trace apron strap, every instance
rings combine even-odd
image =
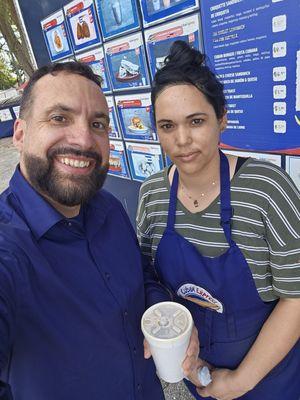
[[[213,319],[214,315],[212,314],[215,312],[209,309],[205,309],[205,318],[204,323],[205,341],[204,346],[207,353],[208,353],[211,351],[212,338],[212,331]]]
[[[220,156],[220,168],[221,190],[220,194],[221,206],[221,221],[220,223],[223,229],[226,238],[229,245],[233,243],[231,236],[231,219],[233,215],[233,210],[231,206],[230,191],[230,179],[229,164],[226,156],[219,150]]]
[[[179,176],[177,168],[175,168],[173,179],[170,192],[170,200],[168,212],[167,227],[168,231],[173,231],[174,229],[175,222],[176,218],[176,214],[177,196],[178,186]]]

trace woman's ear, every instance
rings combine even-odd
[[[227,111],[226,109],[223,115],[220,120],[220,131],[222,132],[226,129],[227,125]]]
[[[17,119],[14,124],[13,144],[19,151],[21,154],[23,147],[25,134],[26,126],[26,121],[22,119]]]

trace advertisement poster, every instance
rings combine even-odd
[[[299,190],[300,192],[300,157],[288,156],[286,158],[286,170],[293,180],[295,184]]]
[[[12,106],[13,112],[14,112],[16,120],[18,117],[19,119],[20,106],[14,106],[13,108]]]
[[[64,11],[70,34],[72,44],[75,51],[76,52],[86,49],[94,45],[101,43],[100,29],[99,28],[96,15],[96,10],[94,5],[93,0],[75,0],[64,6]]]
[[[148,177],[153,174],[160,171],[163,167],[163,158],[160,145],[155,145],[142,143],[126,142],[126,147],[129,163],[130,168],[133,180],[144,181]]]
[[[65,24],[65,20],[62,8],[41,21],[41,25],[44,38],[49,55],[51,61],[56,61],[65,57],[67,57],[73,54],[67,32]]]
[[[183,13],[189,12],[199,7],[198,0],[140,0],[140,2],[143,18],[143,25],[147,26],[157,22],[162,21],[171,17],[177,16]]]
[[[123,135],[125,140],[146,141],[157,141],[157,136],[153,124],[151,100],[150,93],[139,94],[122,96],[116,96],[115,98]]]
[[[91,67],[94,73],[102,79],[102,83],[101,86],[104,93],[111,92],[111,85],[107,67],[106,68],[106,64],[103,47],[99,47],[94,49],[76,56],[76,59],[81,62],[86,63]]]
[[[141,33],[135,34],[112,41],[104,45],[111,77],[113,88],[115,91],[131,88],[142,88],[149,87],[150,85],[149,77],[146,62],[144,45]]]
[[[103,39],[107,39],[134,30],[140,27],[138,15],[137,6],[135,0],[96,0],[96,4],[102,32]]]
[[[108,105],[109,109],[110,125],[110,129],[109,136],[110,138],[119,139],[121,138],[121,134],[118,122],[117,113],[113,97],[111,96],[107,96],[106,98]]]
[[[190,44],[190,46],[200,50],[202,46],[200,44],[200,26],[198,14],[197,14],[191,16],[179,19],[178,20],[149,29],[144,32],[146,45],[152,77],[155,75],[156,70],[160,69],[164,64],[164,59],[168,55],[171,44],[177,40],[183,40]]]
[[[279,152],[285,154],[300,154],[300,32],[299,28],[300,12],[299,2],[292,0],[232,0],[228,1],[212,0],[201,2],[201,10],[205,51],[208,55],[215,70],[225,85],[225,91],[228,104],[228,127],[222,135],[221,139],[223,147],[250,150]]]
[[[124,147],[124,145],[122,141],[116,141],[112,140],[111,139],[110,144],[109,168],[108,174],[122,178],[131,179],[128,165],[126,157],[126,153]]]
[[[11,112],[9,108],[4,108],[6,109],[0,109],[0,138],[10,136],[12,135],[13,131],[14,120]]]
[[[249,157],[263,161],[269,162],[281,167],[281,155],[278,155],[270,153],[261,153],[242,151],[233,151],[223,150],[224,153],[234,155],[240,157],[248,158]]]
[[[9,108],[4,108],[6,109],[0,109],[0,122],[6,122],[14,119],[13,118],[13,117]]]

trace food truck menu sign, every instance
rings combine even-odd
[[[76,53],[77,52],[90,47],[101,43],[101,37],[96,15],[96,9],[93,0],[76,0],[67,4],[64,8],[64,12],[66,17],[66,21],[68,26],[73,47]]]
[[[140,27],[137,6],[135,0],[96,0],[96,4],[101,27],[102,29],[102,35],[105,40],[113,37],[118,35],[118,36],[130,31],[135,30]]]
[[[271,151],[288,154],[300,154],[300,32],[299,28],[300,10],[299,2],[292,0],[232,0],[226,1],[212,0],[201,3],[203,33],[204,37],[204,48],[217,74],[224,83],[228,110],[228,127],[221,137],[222,147],[262,151]]]
[[[125,151],[123,142],[121,141],[117,141],[111,140],[110,143],[109,169],[108,173],[107,174],[127,179],[131,179]]]
[[[94,74],[101,78],[101,86],[103,93],[107,93],[111,92],[111,85],[108,70],[106,64],[103,47],[101,46],[80,54],[76,56],[76,60],[88,64],[91,68],[93,70]]]
[[[169,23],[163,24],[153,28],[145,30],[144,34],[145,34],[146,47],[148,55],[151,73],[153,78],[157,70],[163,67],[165,58],[169,53],[170,48],[176,40],[182,40],[187,42],[191,47],[199,49],[201,48],[200,43],[200,33],[199,18],[198,13],[190,16],[175,20]]]
[[[41,24],[44,38],[46,45],[51,61],[56,61],[63,58],[68,57],[73,54],[67,32],[64,17],[63,10],[61,9],[41,21]]]

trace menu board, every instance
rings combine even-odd
[[[65,22],[64,14],[62,8],[41,21],[42,30],[44,38],[49,55],[51,61],[55,61],[69,56],[73,54],[67,32]]]
[[[81,62],[88,64],[96,75],[100,77],[102,81],[101,86],[103,92],[111,92],[111,85],[105,60],[104,51],[102,47],[97,48],[89,51],[76,56],[76,59]]]
[[[199,4],[197,0],[140,0],[141,9],[143,17],[143,25],[147,26],[160,21],[168,19],[171,17],[177,16],[183,13],[189,12],[197,8]]]
[[[128,165],[126,157],[126,153],[124,147],[124,145],[122,141],[118,141],[110,140],[110,148],[109,165],[109,169],[108,174],[122,178],[131,179]]]
[[[112,138],[119,139],[121,138],[121,134],[118,122],[117,113],[115,105],[113,96],[107,96],[106,98],[109,110],[110,126],[109,137]]]
[[[101,43],[100,29],[99,28],[96,15],[96,9],[93,0],[75,0],[71,2],[64,6],[64,10],[72,44],[75,51],[76,52],[86,49],[97,44]]]
[[[115,97],[124,139],[126,140],[157,141],[157,135],[154,128],[150,93],[139,94],[119,96]]]
[[[224,153],[234,155],[240,157],[247,158],[249,157],[263,161],[269,162],[281,167],[281,155],[274,154],[270,153],[261,153],[253,152],[241,151],[223,150]]]
[[[131,173],[133,180],[144,181],[148,177],[155,173],[159,172],[163,167],[163,158],[160,145],[142,143],[126,142],[126,148],[130,167]]]
[[[145,50],[141,33],[137,33],[132,35],[116,39],[104,45],[106,55],[113,87],[114,90],[125,90],[131,88],[142,88],[149,87],[150,83],[146,60],[145,54]]]
[[[286,170],[289,174],[293,180],[299,191],[300,191],[300,159],[299,157],[291,156],[287,156],[286,159]]]
[[[200,26],[198,14],[197,14],[183,18],[149,29],[145,30],[145,39],[152,78],[154,77],[156,70],[163,67],[165,58],[168,54],[171,46],[176,40],[184,40],[191,46],[197,49],[200,49]]]
[[[6,109],[0,109],[0,122],[5,122],[13,120],[13,117],[9,108],[4,108]]]
[[[20,108],[20,106],[13,106],[12,108],[15,115],[15,118],[19,118]]]
[[[102,35],[104,39],[112,38],[112,37],[129,32],[136,29],[140,26],[138,15],[137,6],[135,0],[96,0],[96,4],[101,27],[102,31]]]
[[[205,51],[208,55],[217,73],[225,85],[225,91],[228,104],[228,127],[221,137],[222,147],[262,151],[272,151],[289,154],[300,154],[300,31],[298,27],[300,18],[300,7],[296,5],[294,0],[232,0],[226,1],[212,0],[201,2],[201,8]]]

